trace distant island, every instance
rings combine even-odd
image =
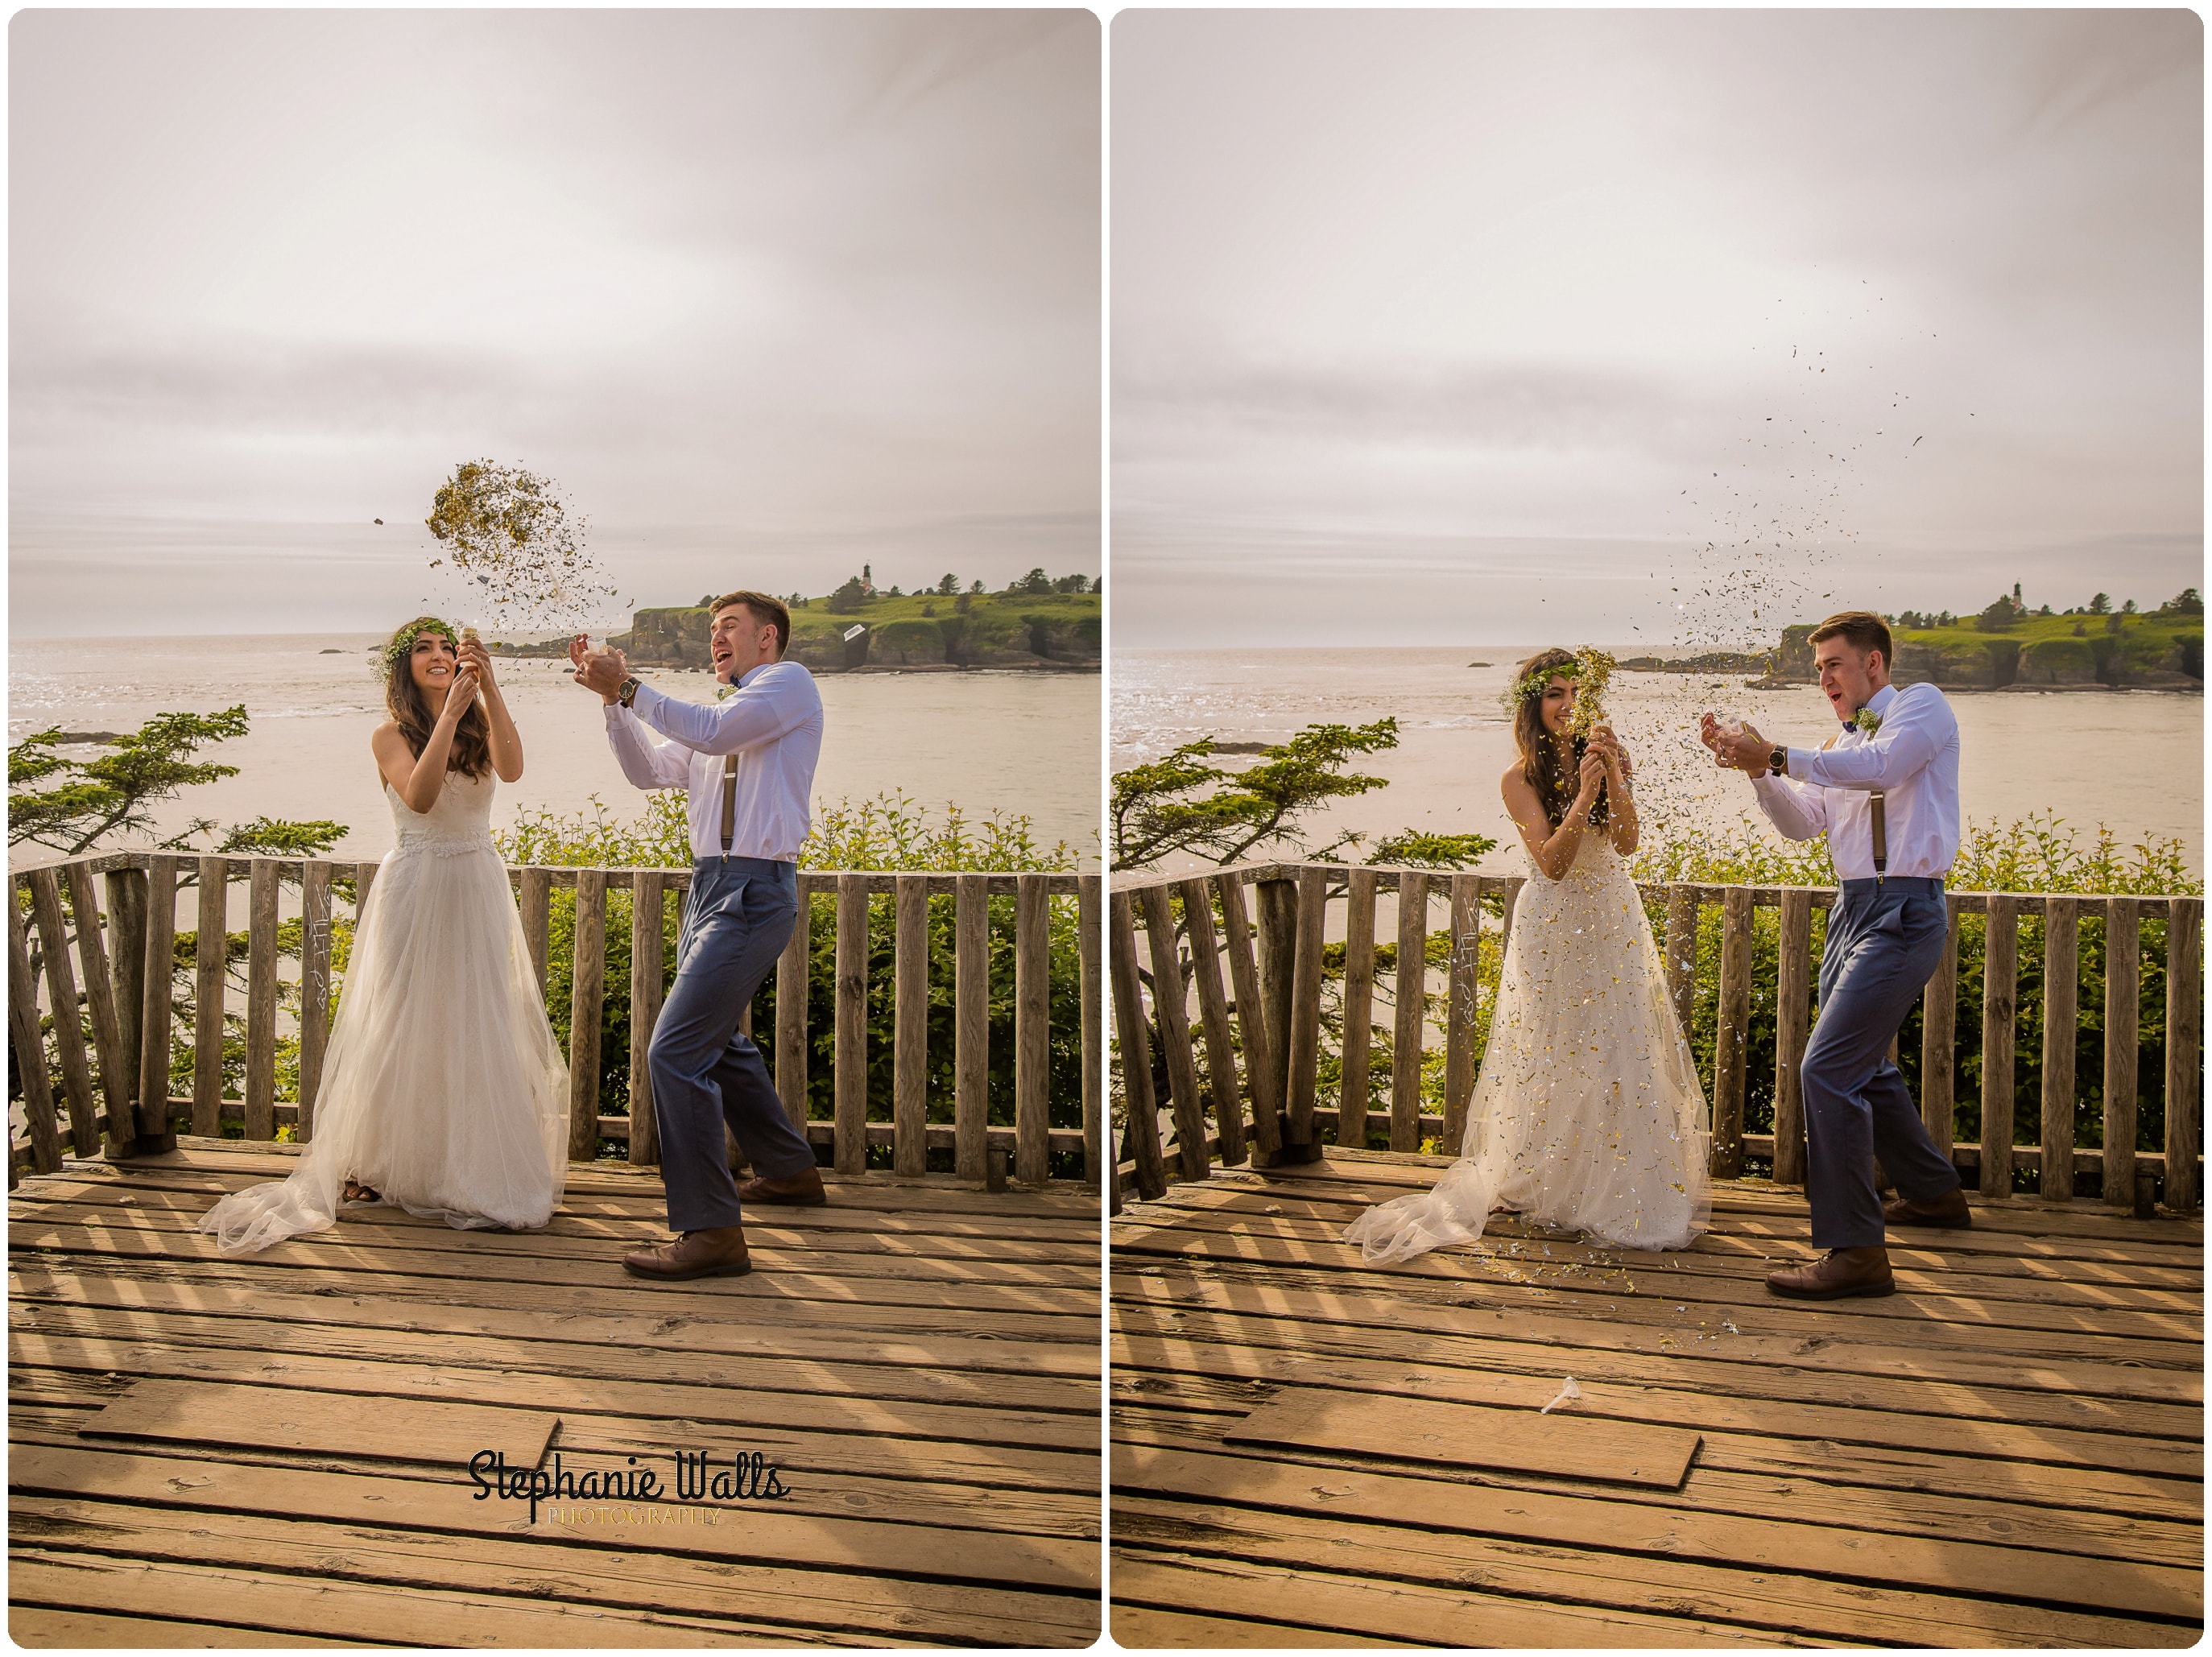
[[[2131,599],[2115,610],[2106,594],[2098,593],[2087,605],[2060,611],[2026,607],[2019,586],[1975,616],[1906,611],[1887,616],[1897,650],[1892,678],[1899,684],[1930,681],[1947,690],[2148,689],[2203,691],[2203,604],[2193,586],[2153,610],[2141,611]],[[1756,689],[1813,683],[1812,622],[1786,627],[1777,646],[1765,653],[1717,652],[1674,659],[1640,657],[1620,661],[1621,669],[1643,671],[1749,674]]]
[[[792,634],[786,657],[817,672],[992,670],[1098,671],[1103,659],[1103,585],[1081,574],[1050,578],[1039,568],[996,592],[947,574],[933,588],[910,592],[875,588],[869,566],[826,597],[784,596],[791,612]],[[708,641],[710,594],[694,604],[636,610],[629,630],[609,639],[635,665],[706,670],[712,666]],[[566,635],[526,643],[495,642],[488,647],[495,654],[524,658],[565,656]]]

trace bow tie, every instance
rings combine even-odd
[[[1846,719],[1842,722],[1842,730],[1845,735],[1856,732],[1859,729],[1855,718],[1851,719]]]

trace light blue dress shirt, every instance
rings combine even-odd
[[[1851,725],[1829,748],[1788,750],[1788,777],[1768,774],[1753,780],[1761,808],[1782,835],[1794,841],[1812,840],[1825,833],[1840,879],[1874,878],[1871,793],[1883,793],[1888,876],[1935,877],[1948,875],[1960,845],[1959,769],[1960,742],[1957,722],[1946,698],[1934,683],[1918,683],[1905,687],[1884,686],[1865,705],[1881,718],[1878,730],[1871,736]]]
[[[823,711],[817,689],[808,669],[794,661],[758,665],[740,677],[738,689],[715,706],[678,701],[641,683],[629,710],[614,701],[605,707],[610,744],[628,780],[641,789],[686,788],[692,855],[702,862],[722,855],[720,825],[725,756],[736,755],[735,822],[729,855],[794,862],[810,828],[811,789],[823,731]]]

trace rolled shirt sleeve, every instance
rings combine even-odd
[[[794,731],[813,717],[820,706],[808,680],[765,673],[756,684],[735,691],[717,706],[676,701],[642,683],[633,696],[635,716],[647,725],[694,751],[719,756],[738,753],[775,740]]]
[[[646,726],[629,710],[616,702],[605,706],[607,732],[610,744],[628,780],[637,787],[649,791],[688,786],[690,754],[685,746],[655,742]]]
[[[1817,788],[1802,788],[1789,780],[1770,772],[1753,780],[1755,795],[1765,815],[1785,837],[1796,841],[1816,839],[1828,828],[1826,802]],[[1797,750],[1792,750],[1789,762],[1794,775],[1797,764]]]

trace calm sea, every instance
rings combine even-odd
[[[368,670],[368,638],[349,634],[111,640],[14,640],[9,648],[9,741],[40,727],[130,731],[158,711],[213,712],[243,701],[251,719],[250,734],[201,753],[240,768],[237,776],[191,790],[155,811],[161,833],[173,833],[196,815],[231,825],[258,816],[342,821],[350,830],[337,855],[361,860],[380,857],[393,845],[392,819],[369,750],[369,733],[383,719],[381,687]],[[1098,857],[1101,679],[1093,674],[975,673],[823,675],[818,682],[825,708],[826,737],[815,781],[817,802],[902,790],[927,809],[957,803],[969,816],[1027,814],[1043,843],[1064,839],[1094,869]],[[494,827],[507,825],[525,808],[584,811],[595,794],[617,818],[636,814],[644,798],[623,776],[605,742],[600,702],[569,681],[564,662],[506,661],[495,669],[525,745],[526,775],[499,791]],[[660,670],[651,677],[672,695],[709,702],[713,682],[707,673]],[[14,849],[16,866],[51,856],[27,845]]]
[[[1117,770],[1204,735],[1231,741],[1278,742],[1316,720],[1360,725],[1394,714],[1401,725],[1398,747],[1363,759],[1352,768],[1387,779],[1389,786],[1340,802],[1310,820],[1311,844],[1352,827],[1375,836],[1408,828],[1488,834],[1502,843],[1483,866],[1517,873],[1521,854],[1498,785],[1515,751],[1500,696],[1529,647],[1463,649],[1117,651],[1113,659],[1111,764]],[[1971,822],[2003,822],[2051,810],[2077,832],[2108,823],[2126,844],[2148,834],[2180,839],[2195,872],[2203,872],[2203,700],[2200,695],[2147,691],[1951,693],[1961,731],[1961,807]],[[1771,836],[1741,775],[1718,772],[1694,735],[1700,712],[1736,713],[1765,733],[1809,746],[1824,741],[1832,718],[1816,689],[1752,691],[1736,676],[1686,681],[1673,675],[1618,673],[1606,701],[1615,727],[1635,756],[1645,819],[1724,824],[1741,818]]]

